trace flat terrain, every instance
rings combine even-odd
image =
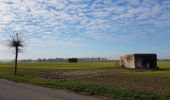
[[[153,70],[131,69],[127,69],[118,67],[118,62],[91,62],[69,63],[52,63],[48,62],[50,63],[19,63],[18,72],[18,73],[15,77],[13,74],[13,63],[0,63],[0,76],[1,78],[5,78],[11,80],[23,82],[27,83],[32,84],[40,85],[48,87],[64,89],[67,89],[78,92],[83,92],[88,93],[92,95],[100,95],[108,97],[111,97],[115,99],[166,99],[170,99],[170,62],[158,62],[158,67],[159,65],[160,70]]]
[[[81,100],[79,99],[84,100],[97,100],[96,98],[88,97],[89,96],[84,96],[68,92],[59,90],[56,90],[48,88],[41,87],[30,85],[23,84],[5,80],[4,79],[0,79],[0,100]]]

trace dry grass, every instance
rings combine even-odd
[[[147,93],[150,93],[162,95],[169,95],[170,93],[170,78],[164,77],[155,76],[145,75],[132,74],[122,73],[114,73],[110,74],[104,74],[97,76],[92,77],[88,77],[77,80],[75,81],[82,81],[99,85],[109,87],[114,87],[123,88],[136,91]]]

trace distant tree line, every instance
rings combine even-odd
[[[158,59],[158,61],[170,61],[170,59]]]
[[[35,60],[31,59],[27,59],[19,60],[19,62],[67,62],[70,61],[68,60],[72,58],[48,58],[49,59],[45,58],[39,58]],[[75,58],[79,61],[77,62],[82,62],[95,61],[110,61],[106,58],[98,57],[97,58],[93,57],[94,58]]]

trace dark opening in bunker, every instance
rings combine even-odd
[[[136,56],[136,60],[137,59],[139,60],[135,61],[139,63],[136,65],[140,65],[138,67],[140,68],[153,69],[157,67],[157,61],[156,63],[157,58],[156,60],[156,55],[141,55],[137,54]]]

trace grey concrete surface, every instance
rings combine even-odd
[[[0,79],[0,100],[99,100],[93,97],[81,95],[73,93],[69,91],[60,90],[48,88],[37,86],[25,84],[19,83],[14,82],[3,79]]]

